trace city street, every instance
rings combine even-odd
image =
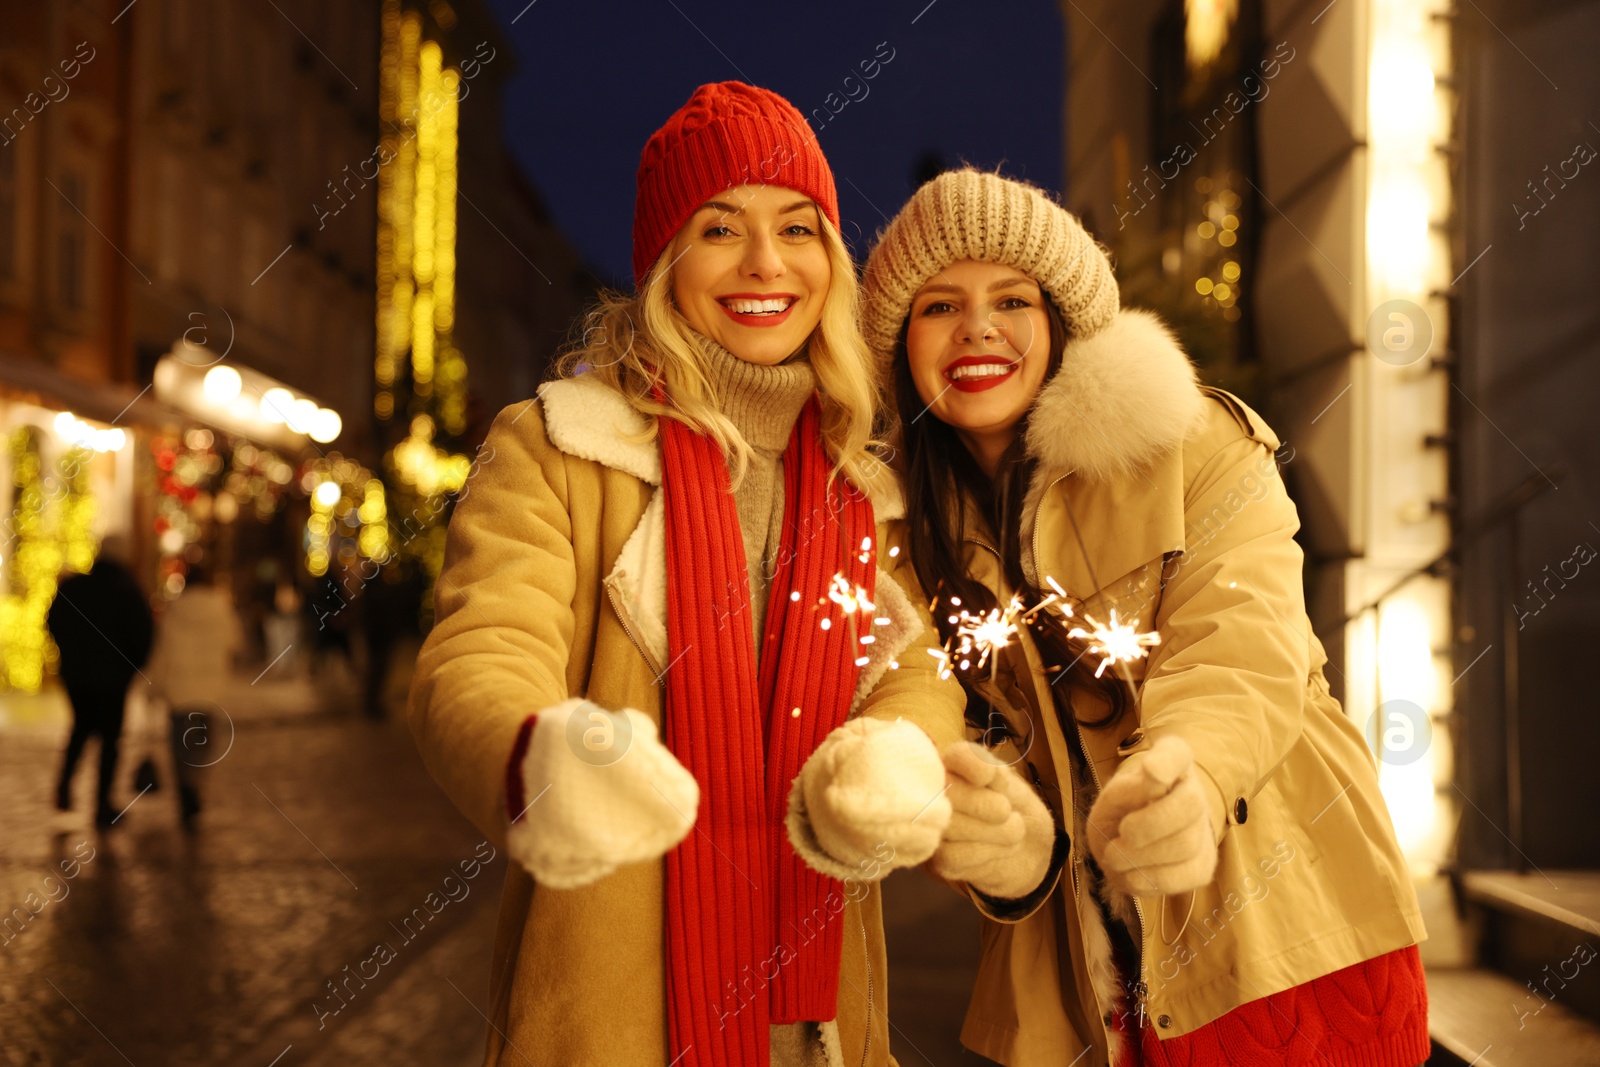
[[[497,855],[467,881],[460,866],[491,854],[428,778],[404,725],[319,709],[309,683],[265,681],[253,689],[241,681],[217,725],[216,764],[203,772],[204,810],[192,835],[181,830],[168,759],[162,760],[162,788],[137,797],[129,787],[138,747],[126,734],[116,804],[128,807],[111,831],[97,834],[86,816],[96,757],[93,747],[76,774],[77,826],[67,827],[51,808],[51,785],[69,722],[57,692],[0,698],[0,899],[10,919],[0,936],[0,1060],[13,1064],[473,1064],[481,1054],[488,954],[505,858]],[[394,953],[381,967],[369,961],[381,941]]]
[[[480,1062],[488,968],[504,855],[473,866],[491,851],[430,780],[399,718],[381,724],[322,704],[339,702],[345,687],[269,676],[253,686],[238,678],[215,725],[202,781],[205,807],[192,835],[181,829],[167,750],[158,756],[162,788],[137,796],[128,785],[145,750],[130,716],[115,802],[128,808],[109,832],[94,831],[87,810],[98,752],[91,746],[75,777],[76,810],[69,819],[53,812],[51,788],[70,719],[60,691],[0,696],[0,899],[10,920],[0,932],[0,1062],[21,1065],[326,1065],[358,1063],[466,1067]],[[978,949],[975,912],[919,872],[901,872],[887,883],[894,1047],[902,1065],[984,1063],[956,1042]]]

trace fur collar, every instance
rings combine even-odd
[[[620,393],[596,379],[582,377],[550,381],[539,389],[548,437],[562,451],[632,475],[657,488],[662,483],[662,468],[658,444],[652,431],[652,419],[634,409]],[[905,505],[897,478],[887,466],[878,463],[860,485],[873,502],[876,522],[885,522],[904,517]]]
[[[545,414],[546,431],[552,443],[562,451],[632,475],[654,487],[662,483],[661,460],[650,419],[632,407],[620,393],[596,379],[580,377],[548,382],[538,390]]]
[[[1203,400],[1195,370],[1170,330],[1150,311],[1123,309],[1106,328],[1087,338],[1067,342],[1058,372],[1042,387],[1031,412],[1025,446],[1039,461],[1038,481],[1044,482],[1074,472],[1091,481],[1112,481],[1131,476],[1179,446],[1203,416]]]

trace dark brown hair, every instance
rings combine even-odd
[[[1021,560],[1022,504],[1038,464],[1024,449],[1028,415],[1017,425],[1017,435],[992,480],[984,473],[952,427],[928,413],[910,373],[906,344],[909,317],[899,330],[894,359],[894,398],[901,417],[897,435],[901,454],[900,466],[905,484],[909,558],[922,587],[936,602],[932,612],[944,643],[950,648],[957,626],[950,621],[952,597],[971,615],[986,614],[1000,606],[993,592],[965,572],[962,543],[967,534],[965,504],[972,502],[993,533],[1007,583],[1021,594],[1026,609],[1037,605],[1045,595],[1024,577]],[[1052,697],[1064,719],[1076,719],[1069,696],[1073,685],[1100,692],[1112,708],[1103,718],[1080,723],[1091,728],[1109,727],[1120,719],[1127,706],[1127,694],[1114,677],[1095,678],[1094,663],[1085,658],[1087,642],[1069,637],[1059,622],[1040,611],[1027,625],[1052,677]],[[967,721],[986,732],[998,728],[1003,720],[971,686],[977,666],[964,671],[954,662],[950,666],[968,694]],[[1049,352],[1045,381],[1049,381],[1059,368],[1068,335],[1063,317],[1047,295],[1044,304],[1049,323]],[[1068,673],[1068,686],[1057,686],[1057,671]]]

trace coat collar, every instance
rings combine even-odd
[[[1205,401],[1193,366],[1167,327],[1150,311],[1124,310],[1101,332],[1067,343],[1059,370],[1041,390],[1030,415],[1025,447],[1039,461],[1023,505],[1023,571],[1039,583],[1047,573],[1075,596],[1087,598],[1143,564],[1184,549],[1182,443],[1205,418]]]
[[[662,479],[662,467],[652,419],[636,410],[619,392],[594,378],[579,377],[548,382],[538,390],[544,410],[546,429],[552,443],[562,451],[632,475],[653,486],[660,486]]]
[[[619,392],[597,379],[581,377],[548,382],[539,389],[548,437],[561,451],[631,475],[657,488],[662,484],[662,465],[651,416],[638,412]],[[876,521],[881,523],[904,517],[905,505],[897,478],[887,465],[874,463],[859,487],[872,499]]]

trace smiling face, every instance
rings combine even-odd
[[[932,277],[913,297],[906,335],[906,346],[911,379],[930,414],[953,427],[986,472],[991,476],[1043,382],[1050,356],[1049,320],[1039,283],[1013,267],[962,259]]]
[[[743,185],[728,190],[700,207],[678,234],[670,250],[672,292],[680,312],[696,331],[722,345],[743,361],[766,365],[778,364],[800,348],[818,325],[832,276],[822,232],[819,207],[809,197],[781,186]]]

